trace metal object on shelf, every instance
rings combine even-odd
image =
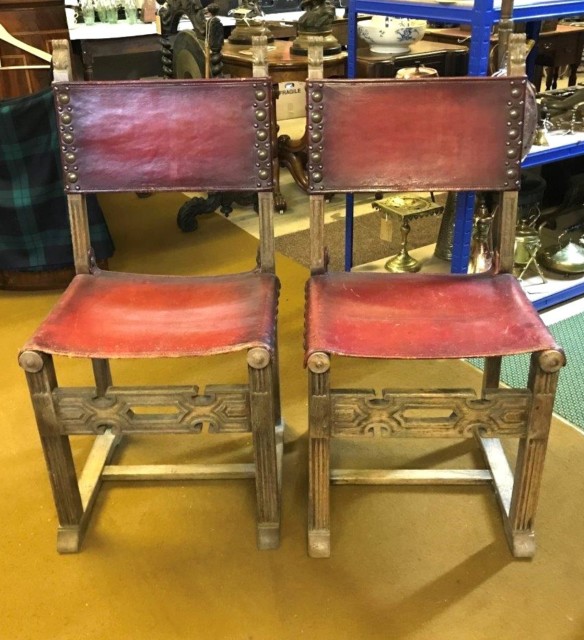
[[[384,199],[376,201],[372,205],[374,209],[380,210],[385,216],[401,221],[400,229],[401,233],[401,245],[399,253],[388,259],[384,266],[386,270],[393,273],[416,272],[420,270],[422,264],[408,253],[408,239],[411,228],[409,221],[427,216],[439,215],[443,210],[443,206],[420,197],[413,197],[394,195]]]
[[[342,48],[337,39],[332,32],[332,25],[335,18],[335,9],[332,3],[328,0],[301,0],[300,7],[304,12],[298,20],[298,36],[294,41],[291,48],[291,53],[297,55],[307,55],[309,47],[309,39],[315,36],[319,36],[323,38],[323,55],[335,55],[341,52]]]
[[[274,36],[266,25],[264,12],[262,10],[260,4],[252,0],[239,0],[238,6],[228,13],[235,18],[236,23],[234,28],[228,38],[228,41],[233,44],[251,44],[253,36],[266,36],[269,43],[274,41]]]
[[[519,222],[515,233],[514,264],[518,267],[517,278],[521,281],[530,269],[534,269],[541,279],[543,284],[547,281],[537,260],[537,256],[541,246],[540,228],[546,223],[537,226],[540,216],[539,210],[536,210],[535,214],[528,218]]]
[[[538,126],[536,130],[533,144],[537,146],[549,146],[549,141],[547,135],[548,129],[550,128],[551,124],[549,120],[549,114],[546,108],[542,107],[540,111]]]
[[[584,247],[581,243],[582,239],[581,229],[579,241],[574,242],[571,237],[574,229],[566,229],[558,238],[557,243],[545,248],[538,253],[538,257],[545,268],[558,273],[573,275],[578,274],[584,274]]]
[[[457,197],[456,192],[449,192],[447,196],[434,254],[438,258],[448,261],[452,260],[454,240],[454,228],[456,215]]]
[[[438,77],[438,72],[435,68],[424,66],[420,61],[416,61],[414,67],[405,67],[397,70],[395,78],[403,79],[426,78],[434,77]]]
[[[477,213],[475,219],[474,231],[471,246],[468,273],[474,274],[487,272],[493,267],[493,260],[492,223],[494,219],[494,211],[490,212],[485,202],[484,195],[477,195]]]

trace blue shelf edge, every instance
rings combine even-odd
[[[543,148],[528,154],[522,163],[522,168],[528,168],[569,158],[584,154],[584,139],[576,142],[567,144],[560,147],[555,147]]]
[[[465,23],[475,23],[480,13],[483,20],[491,22],[498,22],[500,18],[500,9],[492,8],[492,3],[476,1],[475,6],[442,5],[435,2],[401,2],[397,0],[355,0],[351,4],[356,12],[386,15],[396,15],[406,17],[417,17],[444,22]],[[540,20],[548,18],[564,17],[581,13],[584,14],[584,0],[548,0],[542,3],[535,0],[532,6],[514,6],[513,19],[519,21],[527,21]]]
[[[544,310],[561,303],[566,302],[584,294],[584,282],[582,282],[565,289],[538,299],[532,302],[533,306],[539,311]]]

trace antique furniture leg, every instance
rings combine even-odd
[[[495,389],[499,388],[501,367],[502,363],[502,357],[498,356],[499,357],[490,357],[484,359],[483,388],[483,396],[488,389]]]
[[[260,348],[254,348],[249,351],[247,356],[249,376],[251,421],[254,444],[255,469],[257,504],[257,544],[259,549],[275,549],[280,545],[280,510],[279,495],[281,462],[279,465],[276,449],[276,435],[274,427],[276,415],[273,399],[273,363],[267,350]]]
[[[504,517],[508,541],[516,557],[532,557],[535,552],[534,524],[553,409],[553,404],[560,370],[565,364],[565,355],[558,351],[551,350],[532,354],[528,385],[533,395],[527,438],[521,439],[518,452],[512,496],[507,519]]]
[[[329,374],[330,360],[327,354],[315,353],[308,359],[309,395],[309,501],[308,524],[308,552],[311,557],[320,558],[330,557],[330,448],[331,424],[330,373]]]
[[[290,172],[296,184],[306,192],[308,189],[308,180],[306,170],[307,129],[301,138],[293,141],[289,135],[282,135],[278,137],[278,157],[280,166],[286,167]]]
[[[45,459],[48,470],[59,521],[58,540],[58,548],[61,552],[76,551],[80,543],[81,532],[80,527],[83,514],[83,508],[68,436],[60,433],[55,415],[56,409],[52,397],[53,391],[58,387],[52,356],[32,351],[26,351],[21,354],[20,363],[26,373]]]

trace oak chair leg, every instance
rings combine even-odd
[[[261,348],[253,348],[247,354],[250,389],[250,406],[255,466],[257,510],[257,545],[259,549],[276,549],[280,543],[280,485],[276,446],[276,411],[273,393],[274,389],[273,370],[274,363],[268,351]]]
[[[527,437],[520,441],[514,477],[514,483],[506,530],[510,546],[515,557],[532,557],[536,550],[534,528],[534,524],[550,428],[559,371],[565,363],[564,354],[559,351],[551,350],[532,354],[529,375],[528,386],[532,393],[532,405]]]
[[[330,535],[330,446],[331,420],[329,359],[325,354],[313,354],[308,362],[309,372],[309,463],[308,546],[309,557],[318,558],[330,557],[331,552]],[[326,360],[314,358],[320,355],[324,356]]]
[[[59,522],[58,550],[64,552],[74,552],[78,550],[80,542],[80,527],[83,514],[83,507],[73,458],[68,437],[60,434],[52,394],[57,385],[57,381],[52,357],[47,354],[31,351],[26,351],[20,355],[20,365],[25,370],[50,481]]]
[[[488,389],[494,389],[499,388],[500,382],[500,377],[502,361],[502,356],[494,356],[492,357],[488,357],[484,359],[483,387],[483,393]]]

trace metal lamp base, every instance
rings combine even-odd
[[[421,268],[422,264],[417,260],[407,253],[407,251],[403,251],[398,254],[388,259],[384,266],[385,270],[393,273],[418,272]]]

